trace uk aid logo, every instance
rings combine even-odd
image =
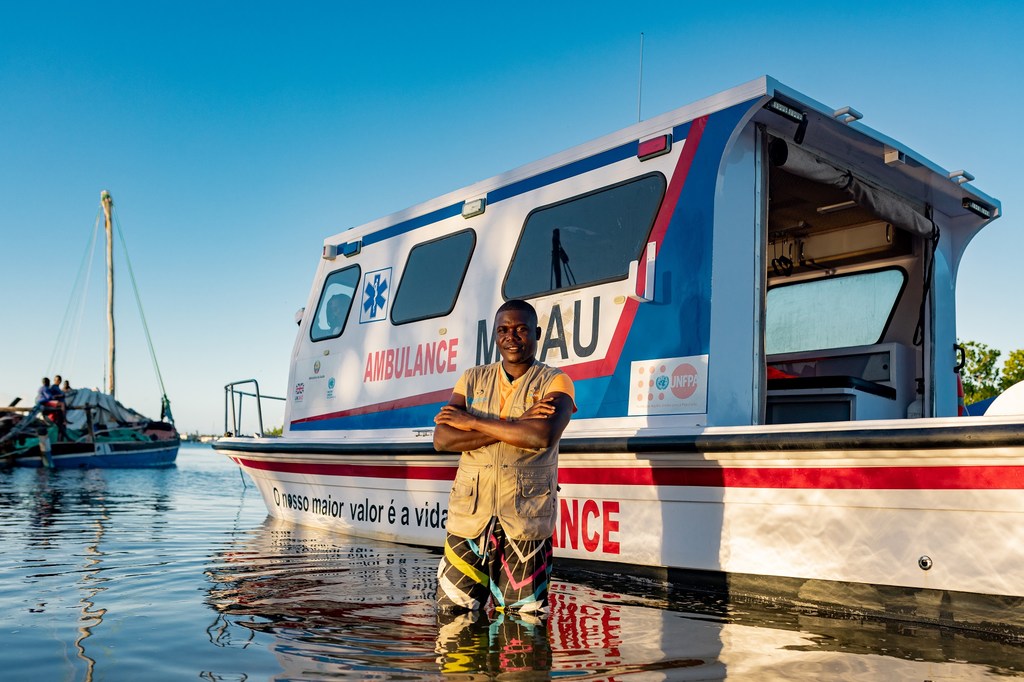
[[[360,324],[388,319],[390,300],[391,267],[365,273],[363,279],[362,296],[360,310]]]

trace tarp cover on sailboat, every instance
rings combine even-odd
[[[104,424],[111,426],[143,426],[148,424],[151,420],[135,411],[122,405],[112,395],[89,389],[75,389],[66,393],[66,405],[70,408],[92,408],[92,417],[94,425]],[[83,430],[88,428],[86,409],[67,409],[67,427],[77,430]]]

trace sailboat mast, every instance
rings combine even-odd
[[[115,340],[114,307],[113,249],[112,220],[112,208],[113,204],[111,194],[104,189],[101,193],[101,203],[105,218],[107,281],[107,309],[108,331],[108,372],[107,393],[113,396],[115,392]]]

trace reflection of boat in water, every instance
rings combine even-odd
[[[271,520],[216,556],[207,573],[211,582],[207,602],[218,612],[218,622],[209,630],[217,643],[246,642],[256,633],[274,638],[269,645],[287,679],[341,676],[358,671],[396,678],[432,679],[440,671],[447,675],[549,671],[552,677],[608,679],[776,679],[974,679],[1019,669],[1019,648],[996,640],[938,628],[880,620],[839,618],[759,600],[723,602],[704,592],[595,574],[568,572],[552,586],[552,614],[546,628],[499,618],[453,623],[436,621],[431,597],[438,555],[422,548],[351,539]]]
[[[101,501],[94,515],[95,538],[93,542],[85,548],[85,562],[78,582],[82,593],[80,600],[81,608],[77,637],[74,642],[77,656],[87,665],[84,679],[88,682],[93,680],[97,661],[86,651],[86,642],[93,634],[93,630],[101,625],[108,610],[101,607],[97,608],[95,601],[98,596],[108,588],[104,584],[110,580],[102,575],[105,554],[101,547],[106,523],[109,519],[108,511]]]
[[[495,360],[492,313],[504,299],[527,298],[540,314],[539,359],[564,369],[575,381],[579,409],[561,440],[556,557],[673,578],[708,575],[731,594],[772,592],[793,601],[966,627],[1024,629],[1024,524],[1024,416],[1006,408],[1001,416],[959,417],[955,303],[956,273],[968,242],[1002,210],[961,171],[952,173],[860,123],[853,109],[835,110],[766,77],[578,147],[326,239],[293,351],[283,438],[223,438],[215,445],[252,477],[275,517],[353,535],[430,546],[441,545],[457,457],[431,447],[432,419],[464,369]]]
[[[150,419],[123,405],[115,399],[115,358],[113,242],[113,202],[109,192],[103,191],[101,197],[107,243],[107,302],[108,344],[106,392],[87,389],[76,389],[66,393],[64,417],[38,406],[32,409],[12,407],[0,414],[0,461],[8,465],[38,467],[161,467],[174,465],[180,443],[179,435],[174,426],[170,406],[145,324],[146,334],[161,390],[161,416],[159,421]],[[64,438],[54,420],[66,418],[67,434]]]

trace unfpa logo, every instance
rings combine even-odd
[[[700,414],[706,412],[707,368],[707,356],[689,356],[685,357],[660,359],[632,362],[631,367],[631,387],[628,415],[677,414]]]
[[[681,400],[689,398],[694,394],[698,387],[698,373],[695,367],[688,363],[683,363],[676,368],[668,381],[668,386],[676,397]]]

